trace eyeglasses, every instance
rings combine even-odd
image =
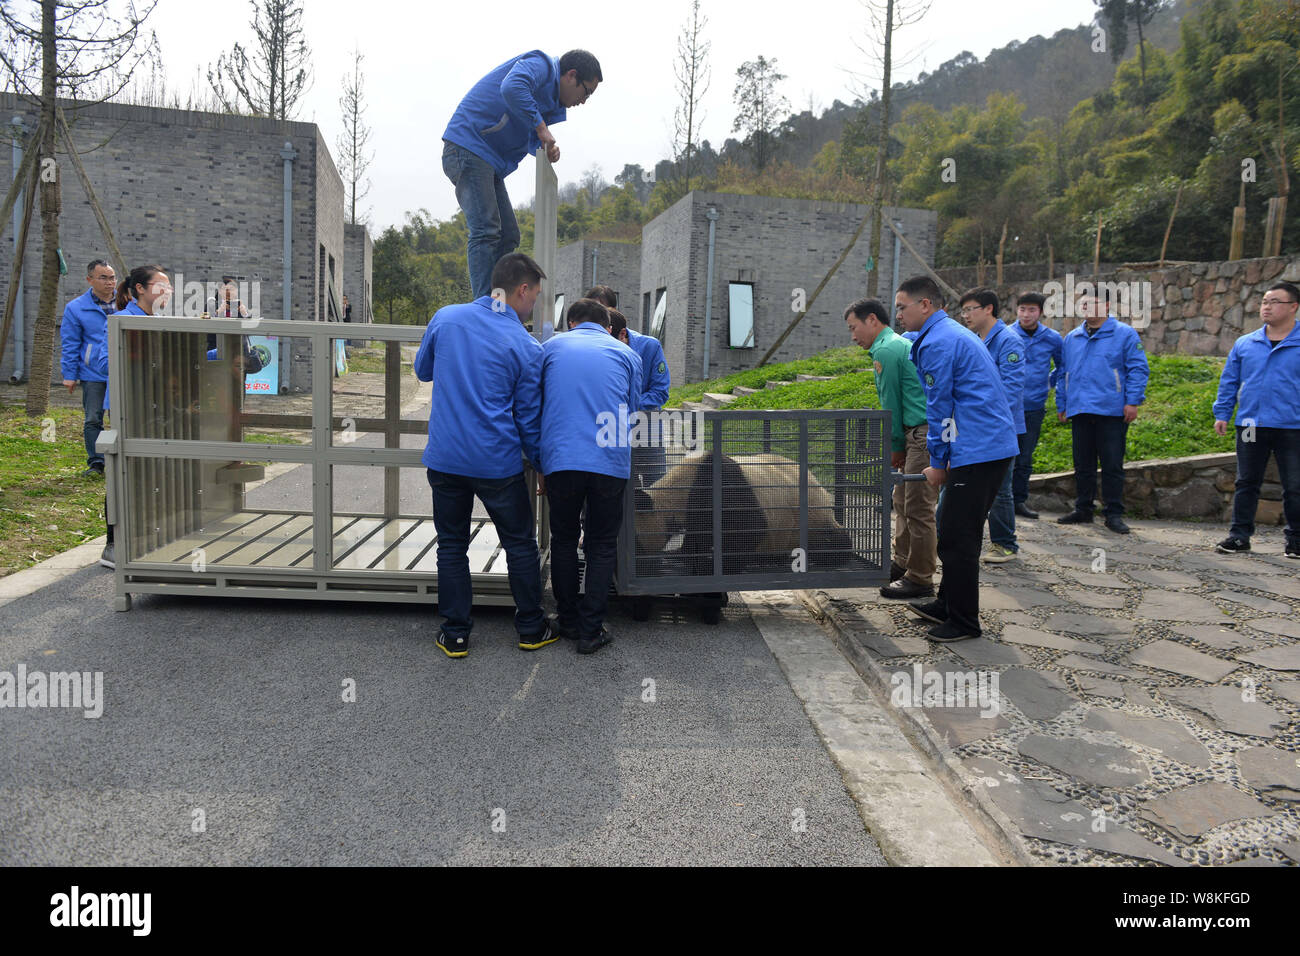
[[[582,102],[586,101],[594,91],[594,87],[588,88],[585,82],[579,80],[579,84],[584,92]]]
[[[977,311],[976,307],[967,306],[960,309],[959,312],[960,315],[965,316]]]
[[[1284,299],[1272,299],[1266,298],[1261,301],[1261,305],[1267,305],[1271,306],[1276,305],[1294,305],[1298,303],[1294,300]]]

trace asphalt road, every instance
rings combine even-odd
[[[663,605],[648,624],[637,624],[616,604],[609,619],[616,643],[592,657],[579,657],[565,641],[529,654],[515,647],[510,609],[479,609],[469,658],[450,661],[433,646],[433,610],[404,606],[138,595],[131,613],[111,611],[112,575],[91,567],[0,609],[0,671],[102,671],[105,709],[97,720],[69,710],[0,708],[0,865],[188,864],[884,864],[840,777],[763,640],[743,610],[728,609],[719,627],[702,626],[693,610]],[[346,680],[355,681],[355,703],[342,699]]]

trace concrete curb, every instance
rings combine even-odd
[[[0,579],[0,606],[39,590],[86,567],[96,565],[106,543],[106,535],[97,538],[56,555],[32,567],[19,571]]]
[[[973,823],[989,845],[995,847],[1016,865],[1043,866],[1047,864],[1032,855],[1018,829],[987,795],[984,788],[969,778],[959,760],[947,751],[944,739],[934,728],[921,709],[889,707],[909,741],[927,757],[936,769],[936,775],[954,800],[968,810]],[[877,697],[886,702],[891,698],[891,686],[888,677],[875,659],[853,639],[824,591],[794,591],[796,597],[829,634],[836,647]]]

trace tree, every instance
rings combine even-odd
[[[255,48],[251,57],[241,43],[236,43],[232,50],[219,56],[216,64],[208,68],[207,79],[224,110],[235,113],[246,113],[287,121],[294,117],[297,104],[310,86],[310,54],[302,24],[302,0],[249,0],[253,11],[252,27],[255,37]]]
[[[674,114],[675,133],[674,146],[675,158],[680,165],[684,182],[683,194],[690,192],[692,175],[692,156],[696,149],[696,142],[704,116],[701,104],[710,84],[711,74],[707,59],[711,44],[703,39],[702,33],[708,21],[700,14],[700,0],[692,0],[690,20],[684,25],[677,42],[678,57],[673,65],[680,99]]]
[[[360,68],[363,57],[358,47],[354,52],[353,71],[343,77],[343,94],[339,102],[343,117],[343,130],[338,140],[340,171],[348,190],[349,223],[355,224],[357,220],[357,202],[369,194],[370,184],[368,180],[361,184],[373,159],[373,152],[366,154],[372,131],[362,122],[365,107],[364,94],[364,78]]]
[[[610,185],[603,177],[601,167],[597,164],[593,164],[582,174],[580,182],[581,194],[584,198],[589,209],[594,209],[599,201],[601,193]]]
[[[1144,29],[1156,15],[1172,5],[1173,0],[1095,0],[1099,10],[1098,19],[1103,21],[1109,35],[1109,47],[1113,61],[1119,62],[1127,48],[1128,34],[1131,25],[1136,27],[1138,38],[1141,89],[1145,98],[1146,80],[1146,59]]]
[[[41,109],[29,178],[24,183],[29,195],[40,194],[42,233],[42,268],[37,321],[34,330],[25,413],[31,418],[46,414],[52,372],[59,285],[59,220],[61,196],[56,140],[61,131],[66,146],[72,146],[58,98],[91,95],[96,103],[114,96],[127,86],[136,68],[143,62],[157,59],[156,37],[144,37],[143,25],[157,3],[152,3],[141,12],[128,0],[119,13],[107,0],[39,0],[39,21],[18,14],[15,4],[0,4],[0,22],[6,30],[0,46],[0,61],[14,90],[35,100]],[[16,180],[0,216],[0,229],[8,225],[9,212],[20,182]],[[24,220],[30,216],[30,199]]]
[[[791,108],[787,99],[776,91],[776,84],[788,77],[778,72],[776,58],[769,60],[761,55],[756,60],[744,62],[737,70],[737,81],[733,95],[737,110],[732,132],[746,132],[746,144],[750,151],[757,169],[761,172],[771,159],[775,149],[773,134],[779,123],[778,117],[789,113]]]

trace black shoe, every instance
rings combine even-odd
[[[904,577],[892,582],[888,585],[882,586],[879,590],[882,597],[890,599],[909,599],[934,596],[934,587],[919,584]]]
[[[937,624],[944,624],[947,620],[947,609],[936,600],[922,604],[915,604],[909,605],[909,609],[919,616]]]
[[[1131,530],[1119,515],[1113,515],[1105,518],[1105,527],[1112,532],[1119,534],[1129,534]]]
[[[114,543],[108,543],[105,547],[99,559],[99,564],[111,570],[115,570]]]
[[[1062,524],[1072,524],[1093,523],[1093,514],[1074,511],[1057,519],[1057,523]]]
[[[1231,536],[1217,544],[1215,550],[1220,553],[1229,554],[1233,553],[1248,552],[1251,550],[1250,540]]]
[[[582,638],[578,640],[576,649],[578,654],[590,654],[594,653],[603,647],[612,642],[612,638],[606,629],[602,627],[601,631],[595,636],[591,638]]]
[[[1034,520],[1039,518],[1039,514],[1029,508],[1024,502],[1015,504],[1015,515],[1028,519]]]
[[[906,568],[891,560],[890,573],[889,579],[891,583],[900,579],[906,574]]]
[[[540,634],[527,636],[519,635],[519,647],[524,650],[531,651],[539,649],[560,639],[563,634],[555,618],[547,618],[544,629]]]
[[[438,647],[451,658],[463,658],[467,656],[469,644],[467,636],[452,640],[440,629],[436,642]]]
[[[1300,541],[1295,542],[1289,542],[1286,544],[1284,553],[1286,558],[1295,559],[1300,559]]]
[[[557,615],[553,615],[548,618],[548,624],[558,632],[560,636],[566,640],[577,641],[579,637],[578,631],[576,627],[565,627],[562,623]]]
[[[83,477],[104,478],[104,467],[101,465],[91,465],[81,473]]]
[[[926,633],[928,638],[932,641],[940,643],[948,643],[968,639],[978,638],[980,633],[968,631],[956,625],[946,622],[928,629]]]

